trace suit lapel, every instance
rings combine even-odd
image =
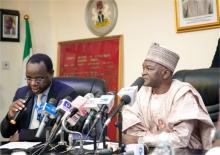
[[[49,91],[47,99],[47,103],[51,98],[53,98],[57,99],[58,102],[60,99],[58,95],[59,90],[56,89],[56,83],[53,79],[52,84]]]

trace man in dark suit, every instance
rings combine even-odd
[[[18,89],[14,97],[13,102],[10,106],[7,114],[1,123],[1,132],[2,136],[6,138],[10,138],[10,141],[45,141],[45,131],[41,138],[36,138],[35,135],[39,126],[41,119],[40,121],[40,114],[42,119],[42,113],[39,113],[39,105],[40,103],[36,101],[41,99],[41,103],[48,103],[49,99],[54,98],[59,102],[59,101],[69,95],[73,100],[77,96],[76,92],[70,87],[54,79],[53,78],[54,71],[53,66],[51,59],[47,55],[38,53],[40,54],[35,54],[31,56],[26,65],[26,74],[27,86]],[[16,120],[16,124],[10,123],[11,118],[13,118],[17,111],[22,111],[19,116]],[[29,101],[25,104],[23,99],[27,93],[27,92],[31,92],[31,97]],[[52,123],[48,123],[47,126],[52,126]]]

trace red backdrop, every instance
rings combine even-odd
[[[121,68],[122,70],[121,62],[122,64],[121,57],[121,46],[122,36],[112,36],[114,37],[109,37],[90,39],[62,42],[59,43],[58,61],[59,65],[58,68],[59,76],[67,76],[90,77],[94,77],[99,78],[105,80],[107,85],[108,91],[113,91],[118,92],[119,88],[121,85],[122,73]],[[116,121],[115,117],[110,124],[108,128],[108,135],[111,140],[116,140],[116,135],[117,131],[114,125]],[[115,103],[114,107],[117,105]]]

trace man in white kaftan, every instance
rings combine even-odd
[[[208,149],[211,147],[211,133],[214,128],[214,126],[208,113],[200,95],[195,88],[192,87],[189,83],[181,82],[178,80],[172,80],[172,76],[168,77],[163,69],[157,73],[164,72],[164,74],[157,74],[154,71],[157,65],[164,67],[172,72],[173,72],[179,58],[175,54],[168,50],[159,46],[158,44],[154,44],[150,49],[147,57],[143,65],[143,78],[147,81],[145,85],[141,87],[136,97],[136,101],[131,105],[124,106],[122,114],[123,114],[123,124],[124,142],[128,144],[137,142],[146,144],[152,146],[158,145],[160,136],[162,134],[166,134],[173,148]],[[137,140],[129,141],[129,138],[133,138]],[[151,79],[156,79],[156,82],[155,82]],[[163,80],[168,79],[170,80]],[[168,81],[170,82],[163,82]]]

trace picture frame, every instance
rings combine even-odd
[[[19,11],[16,10],[0,9],[0,41],[17,42],[21,41],[20,40],[20,15]]]
[[[196,0],[174,0],[175,2],[175,6],[176,26],[176,32],[178,33],[194,31],[201,30],[216,28],[219,28],[220,26],[219,6],[219,1],[217,0],[204,0],[200,1]]]

